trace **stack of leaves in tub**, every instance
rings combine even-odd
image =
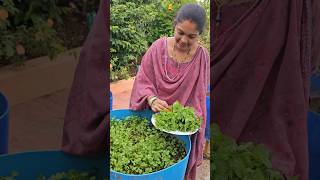
[[[186,153],[183,143],[177,138],[175,136],[164,133],[152,127],[147,119],[134,116],[130,116],[122,120],[112,118],[110,122],[110,140],[111,150],[110,159],[111,169],[117,172],[128,174],[146,174],[158,171],[166,168],[176,163],[185,157]]]
[[[188,132],[192,132],[196,131],[200,127],[202,120],[201,118],[197,118],[195,114],[194,108],[190,107],[185,107],[181,105],[177,100],[170,108],[170,111],[163,111],[155,115],[156,125],[157,128],[167,131],[173,131]]]

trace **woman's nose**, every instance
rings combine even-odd
[[[189,43],[188,42],[188,40],[186,36],[184,36],[181,38],[181,42],[185,44]]]

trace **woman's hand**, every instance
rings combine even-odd
[[[150,106],[153,112],[159,112],[165,110],[169,110],[169,106],[166,101],[164,101],[158,98],[151,102],[150,103],[150,99],[153,97],[149,97],[151,98],[148,98],[149,102],[149,106]]]

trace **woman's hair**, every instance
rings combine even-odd
[[[206,19],[206,14],[204,8],[197,4],[190,3],[182,6],[178,11],[174,20],[174,26],[178,25],[177,24],[186,20],[190,20],[195,23],[200,34],[203,32],[204,27]]]

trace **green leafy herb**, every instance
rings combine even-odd
[[[284,180],[283,174],[279,171],[273,168],[271,161],[271,156],[266,147],[262,145],[256,145],[250,142],[243,144],[237,144],[233,139],[222,134],[217,125],[215,123],[212,128],[213,132],[212,134],[213,144],[212,151],[213,155],[211,161],[211,179],[228,180]],[[292,177],[288,179],[297,179],[297,177]]]
[[[170,111],[163,111],[155,115],[156,122],[156,126],[161,129],[169,131],[170,131],[193,132],[199,128],[201,124],[202,120],[201,118],[197,118],[195,114],[194,109],[191,107],[185,107],[181,105],[177,100],[172,106]]]
[[[135,116],[131,116],[123,120],[111,119],[110,126],[110,140],[111,150],[110,159],[111,169],[118,172],[129,174],[145,174],[154,172],[169,167],[185,157],[186,153],[182,142],[173,136],[162,132],[150,126],[149,121],[146,119]]]

